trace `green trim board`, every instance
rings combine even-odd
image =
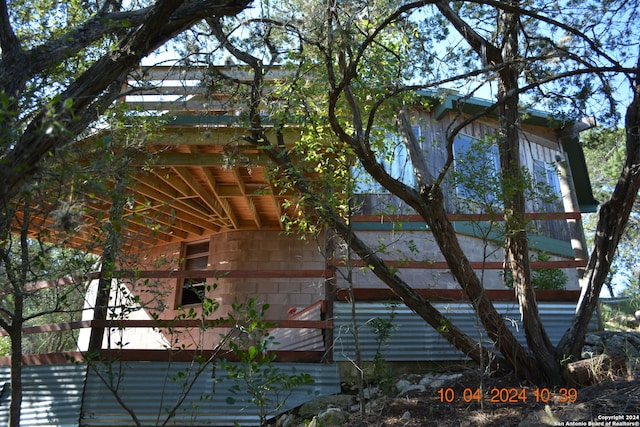
[[[447,112],[452,110],[461,111],[468,114],[476,114],[481,112],[494,105],[494,102],[484,99],[473,97],[467,97],[451,91],[418,90],[416,94],[432,99],[436,104],[433,109],[434,115],[437,120],[442,119]],[[567,120],[558,118],[553,116],[549,113],[544,111],[529,108],[524,111],[523,123],[550,128],[556,130],[561,128],[567,124]],[[493,114],[494,118],[497,115]]]
[[[574,252],[570,242],[537,235],[529,233],[528,237],[530,249],[540,251],[551,254],[565,257],[574,258]],[[488,229],[488,222],[454,222],[453,226],[457,233],[480,238],[484,237],[485,233],[483,229]],[[502,239],[497,232],[493,231],[488,233],[488,239],[495,241]]]
[[[397,232],[410,231],[429,231],[428,227],[425,223],[419,222],[355,222],[350,225],[354,231],[393,231]],[[529,234],[529,244],[531,249],[559,256],[570,258],[574,258],[574,252],[570,242],[554,239],[547,237]],[[454,229],[457,233],[468,236],[478,238],[488,237],[489,240],[496,241],[502,240],[500,234],[494,231],[489,231],[489,223],[485,221],[477,222],[460,221],[453,223]]]
[[[594,197],[593,194],[583,149],[577,137],[571,138],[563,138],[561,141],[569,160],[569,166],[573,179],[574,186],[579,207],[581,212],[586,213],[592,213],[597,211],[599,203]]]

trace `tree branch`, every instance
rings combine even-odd
[[[20,54],[21,50],[19,41],[11,25],[8,13],[7,4],[6,0],[0,1],[0,45],[2,52],[2,61],[6,58],[14,59]],[[0,65],[3,63],[0,60]]]
[[[250,1],[213,0],[189,2],[178,8],[182,2],[177,0],[167,0],[156,3],[147,13],[143,24],[124,37],[116,50],[105,54],[61,93],[57,101],[47,111],[41,110],[32,120],[12,150],[7,153],[0,166],[0,178],[3,182],[3,189],[0,193],[0,203],[6,204],[20,185],[32,176],[40,160],[51,150],[68,142],[90,123],[90,116],[86,113],[107,87],[138,63],[140,59],[177,34],[185,30],[204,17],[212,15],[236,13],[246,7]],[[53,129],[51,120],[64,124],[62,130],[46,133],[47,129]],[[0,223],[4,223],[7,219],[2,217]]]

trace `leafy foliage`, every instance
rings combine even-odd
[[[245,303],[235,302],[232,307],[233,311],[229,316],[230,320],[236,324],[232,336],[228,343],[228,347],[239,363],[222,362],[218,365],[227,371],[234,384],[230,390],[234,395],[249,395],[248,403],[254,405],[258,410],[261,425],[265,425],[270,414],[276,413],[285,404],[287,399],[295,389],[301,386],[314,383],[311,375],[304,373],[285,373],[275,363],[275,355],[269,352],[270,346],[275,345],[274,337],[270,335],[269,328],[275,326],[262,320],[269,307],[269,304],[261,304],[256,298],[249,298]],[[238,403],[237,399],[230,397],[226,401],[231,405]]]
[[[566,273],[560,269],[548,268],[532,269],[532,278],[531,278],[534,288],[538,290],[565,290],[568,280]],[[552,258],[547,254],[543,252],[538,252],[532,255],[532,261],[548,261]],[[510,288],[513,288],[513,278],[511,272],[507,270],[505,273],[505,285]]]
[[[391,395],[393,391],[393,374],[391,370],[385,366],[385,360],[382,352],[383,346],[387,344],[392,337],[393,332],[398,328],[393,323],[396,316],[396,303],[390,302],[386,304],[388,312],[386,317],[377,317],[368,321],[368,326],[372,329],[375,336],[376,350],[373,363],[373,375],[378,385],[385,395]]]
[[[582,140],[585,150],[585,157],[590,173],[591,181],[596,199],[602,201],[609,199],[616,183],[618,173],[624,163],[626,152],[624,129],[598,128],[584,133]],[[640,206],[636,200],[627,226],[619,244],[610,273],[607,279],[607,285],[611,294],[620,293],[627,295],[637,294],[639,288],[638,281],[640,270],[640,265],[637,260],[638,244],[640,237]],[[586,216],[585,225],[585,230],[591,239],[595,238],[596,214]]]

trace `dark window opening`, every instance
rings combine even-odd
[[[184,259],[183,268],[185,271],[196,270],[204,270],[208,269],[209,248],[209,241],[187,244],[184,251]],[[205,296],[206,286],[206,278],[187,278],[182,281],[182,286],[180,300],[180,305],[184,305],[199,304],[203,302]]]

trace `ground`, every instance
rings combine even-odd
[[[376,399],[363,418],[357,411],[349,414],[348,427],[386,426],[391,427],[438,426],[448,427],[453,426],[512,426],[577,425],[570,421],[584,421],[587,426],[589,421],[601,420],[603,425],[614,418],[604,418],[618,415],[636,422],[628,425],[640,425],[640,382],[637,378],[618,378],[604,381],[598,384],[578,389],[557,390],[548,394],[546,390],[520,384],[508,376],[481,379],[477,372],[465,371],[462,377],[444,384],[440,388],[423,392],[411,392],[403,396]],[[484,391],[479,403],[476,391],[480,385]]]

